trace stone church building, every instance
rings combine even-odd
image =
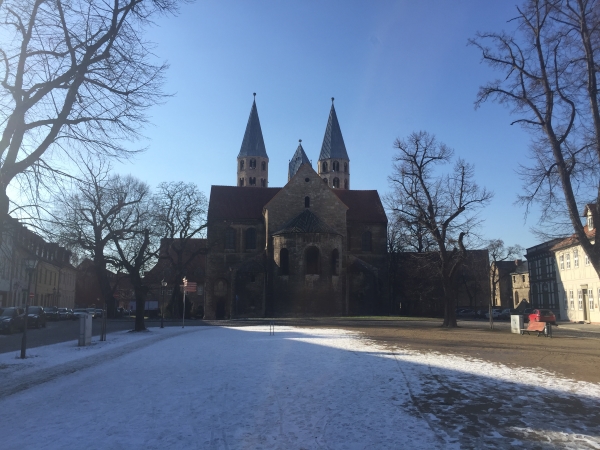
[[[209,319],[251,317],[376,314],[382,311],[385,298],[387,250],[386,244],[387,218],[377,190],[351,190],[350,161],[332,100],[332,104],[316,171],[312,166],[300,142],[289,163],[287,184],[282,187],[269,187],[269,162],[255,101],[253,103],[237,161],[236,186],[211,186],[208,215],[204,318]]]

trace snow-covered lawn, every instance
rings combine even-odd
[[[107,342],[96,342],[90,347],[78,348],[74,342],[32,349],[24,362],[11,353],[0,355],[0,448],[5,449],[188,449],[278,449],[515,448],[600,448],[600,385],[571,381],[551,374],[436,353],[424,353],[402,349],[390,350],[364,339],[358,334],[342,330],[278,327],[274,336],[269,336],[268,327],[227,328],[209,327],[172,328],[136,334],[124,332],[109,334]]]

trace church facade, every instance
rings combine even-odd
[[[387,218],[378,193],[374,190],[350,190],[350,162],[332,98],[332,104],[316,171],[312,166],[300,142],[289,163],[287,184],[280,188],[268,187],[269,161],[254,100],[238,158],[236,186],[211,186],[208,215],[204,319],[331,315],[364,315],[381,313],[384,304],[387,267]]]

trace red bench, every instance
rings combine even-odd
[[[530,334],[530,332],[537,332],[538,337],[543,334],[546,337],[552,338],[552,333],[550,324],[546,322],[536,322],[530,321],[526,329],[521,329],[521,336],[525,333]]]

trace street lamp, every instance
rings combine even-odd
[[[160,328],[164,328],[164,303],[165,291],[167,286],[167,282],[163,279],[161,282],[162,289],[162,293],[161,312],[161,323]]]
[[[32,276],[36,268],[38,260],[34,259],[28,259],[24,261],[25,270],[28,274],[28,285],[27,296],[25,306],[24,330],[23,333],[21,347],[21,359],[26,359],[27,334],[27,330],[28,326],[27,322],[28,318],[28,308],[29,298],[31,294],[31,286]]]
[[[185,299],[188,281],[186,276],[183,279],[183,305],[182,324],[182,328],[184,328],[185,320]]]

